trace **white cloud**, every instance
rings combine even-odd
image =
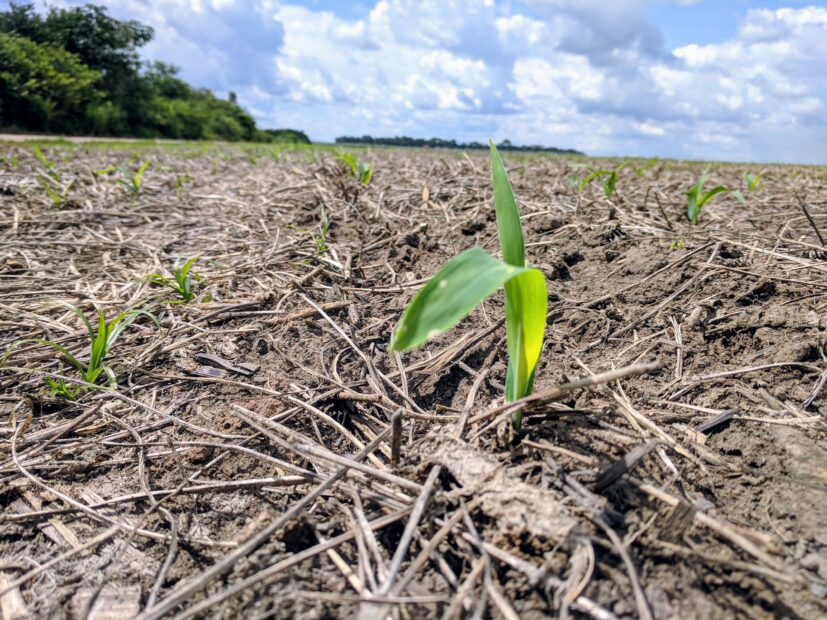
[[[298,5],[290,0],[172,0],[107,0],[113,15],[149,22],[156,30],[156,40],[148,48],[148,55],[181,64],[186,80],[222,91],[233,89],[265,126],[298,126],[319,140],[347,134],[438,136],[463,140],[509,137],[513,141],[579,148],[588,152],[714,158],[827,161],[827,8],[817,6],[746,11],[731,38],[712,44],[691,44],[669,51],[656,27],[647,19],[646,0],[372,0],[367,8],[350,12],[351,18]],[[698,4],[693,0],[672,0],[677,4]]]

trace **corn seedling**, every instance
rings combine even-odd
[[[455,325],[501,286],[505,288],[505,310],[508,363],[505,388],[505,402],[512,402],[530,394],[533,388],[534,375],[543,345],[548,301],[545,278],[541,271],[526,265],[522,227],[512,190],[500,156],[494,144],[490,141],[492,173],[498,233],[503,260],[499,260],[478,246],[460,253],[441,268],[415,295],[405,310],[392,336],[390,348],[394,351],[406,351],[417,347]],[[512,419],[514,427],[519,430],[523,413],[516,411]]]
[[[151,163],[151,160],[147,159],[142,163],[134,174],[131,174],[122,168],[119,169],[123,177],[117,182],[123,186],[131,197],[135,197],[140,194],[142,187],[142,178],[145,172]]]
[[[762,179],[762,174],[754,175],[750,173],[746,173],[744,177],[747,189],[750,192],[756,191],[758,188]]]
[[[317,254],[321,255],[328,250],[327,239],[330,223],[330,222],[323,204],[320,211],[321,221],[319,234],[311,234],[317,250]]]
[[[610,199],[615,191],[618,178],[618,172],[623,166],[621,165],[611,170],[599,169],[593,170],[581,181],[578,189],[581,193],[593,180],[599,180],[603,189],[606,198]]]
[[[184,185],[192,181],[193,177],[187,173],[181,174],[176,174],[176,190],[180,191]]]
[[[34,153],[41,165],[45,174],[52,179],[59,182],[61,178],[61,174],[57,168],[54,162],[50,162],[44,155],[39,147],[34,147]]]
[[[364,185],[368,185],[372,179],[372,170],[370,164],[366,162],[360,162],[357,156],[352,153],[340,153],[335,155],[336,159],[342,162],[346,165],[350,175],[358,179]]]
[[[744,198],[740,192],[731,192],[727,187],[720,185],[704,193],[704,186],[709,176],[709,166],[702,173],[695,184],[686,192],[687,200],[687,217],[692,225],[697,225],[699,216],[705,205],[716,195],[720,193],[729,192],[743,204]]]
[[[103,310],[97,309],[97,326],[93,328],[93,323],[80,308],[65,302],[60,302],[80,318],[86,328],[89,346],[89,361],[82,361],[63,346],[53,341],[44,339],[26,339],[15,344],[33,343],[42,344],[57,350],[72,367],[76,369],[84,383],[94,385],[101,376],[105,375],[111,388],[118,388],[114,371],[104,363],[121,333],[137,318],[142,315],[148,316],[160,329],[160,324],[155,316],[145,310],[129,310],[121,313],[107,323]],[[73,398],[83,389],[89,386],[69,386],[64,381],[47,378],[46,383],[52,395]],[[3,364],[11,353],[11,348],[3,358]]]
[[[110,165],[102,169],[94,170],[93,173],[96,176],[105,176],[110,174],[118,169],[115,165]]]
[[[182,263],[180,258],[176,260],[170,272],[172,276],[171,278],[158,273],[149,274],[144,279],[146,282],[168,288],[180,296],[183,302],[187,302],[195,298],[198,286],[204,277],[191,269],[200,258],[199,256],[195,256]]]
[[[650,158],[642,165],[634,169],[635,174],[641,177],[645,176],[646,172],[650,169],[656,166],[659,162],[659,158]]]
[[[290,228],[306,235],[312,240],[316,248],[317,255],[320,255],[328,251],[329,247],[327,243],[328,234],[330,223],[325,207],[322,204],[320,211],[320,232],[315,232],[311,230],[293,225],[289,225]]]
[[[45,192],[49,197],[52,202],[52,206],[56,209],[64,208],[68,201],[68,195],[74,182],[72,180],[64,186],[60,186],[57,182],[50,179],[40,183]]]

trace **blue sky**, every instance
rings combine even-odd
[[[818,0],[355,0],[102,0],[116,18],[136,18],[155,27],[156,39],[144,49],[145,58],[167,60],[181,67],[182,78],[223,95],[232,89],[263,126],[303,128],[313,139],[328,141],[341,134],[404,135],[484,141],[487,137],[579,149],[595,155],[628,155],[827,164],[827,2]],[[73,0],[59,0],[58,5],[81,4]]]

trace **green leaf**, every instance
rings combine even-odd
[[[151,163],[151,160],[147,159],[141,165],[138,169],[133,179],[133,184],[138,190],[141,186],[143,176],[145,172]]]
[[[500,244],[504,261],[510,265],[521,267],[525,267],[524,245],[522,229],[519,215],[510,183],[501,158],[493,141],[490,140],[491,159],[496,215]]]
[[[505,283],[507,344],[509,353],[509,371],[507,378],[505,401],[511,402],[531,393],[535,370],[541,354],[545,331],[548,295],[544,276],[538,269],[529,269]],[[515,425],[519,427],[519,419],[515,416]]]
[[[711,198],[717,194],[729,191],[727,187],[721,186],[717,186],[705,194],[698,202],[698,210],[700,211]]]
[[[736,190],[731,192],[732,196],[742,204],[745,204],[746,200],[742,192]]]
[[[391,351],[404,351],[412,349],[454,326],[487,297],[512,278],[526,272],[526,268],[509,265],[495,258],[478,246],[464,251],[444,265],[413,298],[403,314],[392,338]]]

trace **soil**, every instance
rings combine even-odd
[[[501,402],[506,361],[501,294],[491,298],[460,324],[414,353],[389,353],[390,333],[414,291],[450,257],[475,244],[497,252],[489,163],[481,154],[390,150],[357,151],[375,172],[370,185],[361,185],[329,151],[184,145],[136,149],[81,145],[44,150],[54,169],[44,169],[26,146],[5,145],[0,156],[0,346],[13,349],[0,373],[0,593],[4,617],[96,618],[221,617],[372,617],[818,618],[827,616],[827,425],[825,331],[827,320],[827,169],[766,165],[759,189],[748,192],[742,179],[757,166],[715,164],[709,182],[743,190],[745,203],[721,193],[706,206],[696,227],[685,221],[685,192],[703,170],[701,163],[628,161],[609,199],[596,182],[579,193],[568,180],[589,166],[621,163],[504,154],[525,229],[528,260],[547,274],[549,297],[547,341],[521,431],[514,432]],[[43,376],[77,381],[78,374],[54,349],[25,339],[48,339],[88,357],[82,322],[61,301],[112,317],[128,308],[147,308],[161,325],[141,315],[123,331],[107,359],[117,377],[117,390],[87,390],[71,401],[46,393]],[[196,255],[197,298],[186,303],[142,278]],[[129,193],[117,179],[149,158],[140,192]],[[615,370],[620,378],[575,389],[557,386]],[[392,417],[401,414],[401,459],[391,463]],[[64,204],[54,204],[43,186],[67,187]]]

